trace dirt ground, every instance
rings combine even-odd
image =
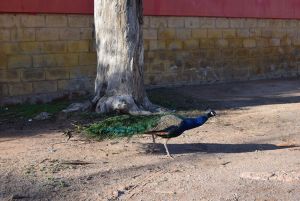
[[[21,129],[9,127],[0,131],[0,200],[175,200],[248,201],[252,200],[263,201],[300,201],[300,80],[276,80],[274,81],[259,81],[244,83],[224,84],[201,86],[180,87],[169,89],[157,90],[157,93],[169,92],[167,98],[187,97],[195,103],[195,108],[191,107],[188,112],[193,113],[199,105],[210,106],[216,109],[218,116],[201,127],[192,130],[169,142],[169,148],[175,159],[166,158],[163,145],[157,144],[155,153],[149,152],[152,140],[149,136],[138,136],[131,139],[113,140],[98,142],[76,135],[67,142],[59,126],[55,123],[45,125],[41,122],[39,126],[28,126]]]

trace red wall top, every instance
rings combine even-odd
[[[300,0],[144,0],[145,8],[144,15],[185,16],[200,16],[223,17],[244,17],[267,18],[281,18],[300,19]],[[85,14],[93,14],[93,0],[0,0],[0,12],[27,13],[62,13]]]
[[[64,13],[85,14],[92,14],[93,12],[93,0],[0,0],[0,12],[26,13]]]
[[[145,14],[150,15],[155,15],[194,16],[200,16],[223,17],[241,17],[264,18],[291,18],[300,19],[300,0],[145,0]]]

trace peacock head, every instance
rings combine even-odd
[[[213,117],[217,115],[215,111],[210,109],[207,110],[207,116],[210,117],[208,118]]]

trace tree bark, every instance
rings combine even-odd
[[[95,33],[96,37],[97,63],[97,75],[95,83],[95,95],[93,102],[96,106],[96,112],[103,113],[119,112],[123,113],[140,114],[155,110],[155,106],[151,104],[147,97],[144,86],[143,68],[144,64],[143,31],[142,33],[143,13],[143,0],[94,0]]]

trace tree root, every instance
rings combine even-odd
[[[97,102],[96,104],[96,108],[95,109],[97,113],[112,113],[116,112],[122,114],[141,115],[145,115],[162,114],[168,112],[170,112],[166,109],[158,106],[151,103],[147,97],[145,98],[144,99],[142,104],[137,104],[134,100],[132,96],[128,95],[116,95],[118,96],[104,97],[100,98]]]

